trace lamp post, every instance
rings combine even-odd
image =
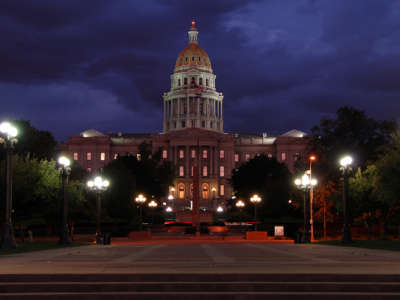
[[[240,222],[242,222],[242,211],[245,206],[245,204],[242,200],[238,200],[235,204],[237,208],[238,207],[240,211]]]
[[[250,200],[254,205],[254,211],[255,227],[255,231],[257,231],[257,205],[262,201],[261,196],[260,198],[258,194],[254,194],[250,199]]]
[[[146,197],[143,196],[143,194],[139,194],[135,199],[135,201],[139,206],[140,223],[140,230],[142,230],[142,222],[143,224],[142,217],[142,206],[146,201],[147,200]]]
[[[148,205],[152,210],[152,220],[151,224],[153,228],[154,216],[154,211],[155,209],[158,205],[156,201],[152,200],[148,203]]]
[[[306,194],[308,189],[309,189],[317,184],[317,180],[315,179],[310,180],[309,175],[305,174],[300,178],[295,179],[295,184],[298,188],[303,190],[304,192],[303,204],[304,208],[303,227],[304,237],[303,241],[305,242],[309,242],[309,238],[307,224],[306,225],[307,215],[307,209],[306,204],[307,206],[306,198]]]
[[[70,173],[71,170],[69,166],[70,166],[70,161],[67,157],[63,156],[59,157],[58,162],[60,166],[60,168],[59,168],[62,180],[62,197],[63,201],[62,210],[62,219],[60,229],[60,238],[59,243],[62,245],[66,245],[70,243],[69,235],[68,222],[68,202],[66,192],[66,190],[68,182],[68,177]]]
[[[314,240],[314,236],[313,217],[313,186],[311,183],[310,188],[310,224],[311,242],[315,241]],[[316,160],[316,156],[315,155],[311,155],[309,158],[310,166],[310,170],[309,168],[310,174],[309,172],[310,177],[310,181],[312,181],[313,180],[312,175],[312,163]]]
[[[101,193],[107,189],[109,185],[109,181],[105,179],[104,179],[100,176],[96,176],[93,180],[89,180],[87,183],[88,188],[93,191],[96,192],[97,196],[96,203],[97,208],[96,225],[96,244],[101,244]]]
[[[6,198],[5,213],[5,217],[2,230],[1,243],[1,249],[12,249],[16,248],[16,244],[14,234],[11,218],[12,202],[12,154],[14,146],[17,141],[16,136],[18,135],[18,131],[13,125],[8,122],[2,122],[0,125],[0,132],[2,137],[0,141],[4,146],[6,153]]]
[[[344,219],[343,232],[342,243],[352,243],[351,231],[350,228],[348,212],[348,174],[351,169],[350,165],[352,164],[353,160],[351,156],[344,156],[340,161],[341,169],[343,173],[343,215]]]

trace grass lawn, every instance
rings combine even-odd
[[[15,254],[19,253],[36,251],[52,249],[57,249],[67,247],[74,247],[78,246],[87,245],[87,243],[76,242],[72,242],[72,243],[66,246],[58,244],[58,241],[37,241],[33,242],[21,242],[17,243],[17,248],[15,249],[8,249],[6,250],[0,249],[0,255],[4,255]]]
[[[330,245],[348,247],[357,247],[359,248],[378,249],[396,251],[400,251],[400,241],[396,240],[397,241],[385,240],[355,240],[353,243],[349,244],[344,244],[339,240],[330,240],[328,241],[322,241],[315,243],[317,244],[326,245]]]

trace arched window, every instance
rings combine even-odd
[[[207,166],[203,166],[203,170],[202,174],[203,172],[203,177],[207,177],[208,175],[208,167]]]
[[[178,186],[178,196],[180,199],[184,199],[185,197],[185,187],[183,183],[180,183]]]
[[[203,83],[203,81],[201,77],[199,79],[199,85],[202,85]]]
[[[206,200],[207,198],[208,200],[209,194],[209,188],[208,184],[204,183],[202,186],[202,198]]]

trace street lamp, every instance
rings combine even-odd
[[[261,197],[258,196],[260,195],[254,194],[250,199],[250,203],[251,201],[254,205],[254,211],[255,227],[255,231],[257,231],[257,205],[262,201]]]
[[[306,194],[308,189],[309,189],[317,184],[317,180],[315,179],[311,179],[310,181],[310,177],[306,174],[304,174],[301,178],[297,178],[294,182],[296,186],[304,191],[303,205],[304,207],[303,227],[304,237],[304,242],[309,242],[309,238],[308,233],[306,221],[307,219]]]
[[[96,176],[93,180],[89,180],[87,183],[88,188],[93,191],[96,192],[97,196],[96,202],[97,206],[96,229],[96,244],[101,244],[101,193],[107,189],[109,185],[109,181],[105,179],[104,179],[100,176]]]
[[[218,206],[216,210],[218,213],[223,213],[224,210],[222,206]]]
[[[310,189],[310,223],[311,239],[312,243],[314,240],[314,235],[313,216],[313,184],[311,184]],[[311,155],[309,158],[310,166],[309,173],[311,182],[314,180],[312,176],[312,163],[316,160],[316,156],[315,155]]]
[[[142,217],[142,206],[146,201],[147,200],[146,197],[143,196],[143,194],[139,194],[135,199],[135,201],[139,206],[140,222],[140,229],[142,229],[142,222],[143,224]]]
[[[155,209],[158,205],[156,201],[152,200],[148,203],[149,208],[153,209],[152,210],[152,220],[151,224],[153,227],[154,217],[154,211]]]
[[[343,232],[342,243],[352,243],[351,231],[350,228],[348,212],[348,207],[347,203],[348,199],[348,174],[351,169],[350,165],[352,164],[353,160],[351,156],[344,156],[340,161],[341,169],[343,173],[343,213],[344,221]]]
[[[6,153],[6,196],[5,217],[2,230],[1,243],[1,249],[12,249],[16,248],[16,244],[14,234],[11,218],[12,202],[12,153],[15,145],[17,141],[16,136],[18,135],[18,131],[11,123],[7,122],[2,122],[0,125],[0,130],[1,136],[0,143],[3,143]]]
[[[60,228],[60,238],[59,243],[63,245],[66,245],[70,243],[69,235],[68,222],[68,203],[66,190],[68,182],[68,177],[71,171],[70,165],[70,161],[67,157],[63,156],[60,156],[58,160],[59,166],[59,170],[61,175],[62,181],[62,190],[63,188],[62,197],[63,201],[62,212],[62,220]]]
[[[240,222],[242,222],[242,210],[245,206],[245,204],[242,200],[238,200],[235,205],[237,206],[235,207],[238,207],[240,211]]]

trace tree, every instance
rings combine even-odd
[[[111,183],[110,189],[105,193],[105,200],[108,212],[111,217],[131,221],[136,214],[136,206],[133,200],[137,194],[142,193],[146,195],[148,199],[151,198],[160,199],[166,196],[168,191],[168,186],[172,185],[174,178],[174,169],[172,163],[161,159],[160,150],[152,154],[148,144],[143,143],[139,146],[140,154],[140,160],[133,156],[122,156],[113,161],[104,168],[104,173],[106,177],[110,179]]]
[[[365,166],[367,162],[372,162],[376,160],[383,151],[383,146],[391,143],[393,131],[396,127],[395,122],[389,121],[379,121],[365,115],[364,111],[345,106],[338,109],[336,119],[322,118],[320,125],[312,128],[312,137],[309,150],[317,155],[319,163],[315,165],[315,172],[319,175],[321,180],[337,180],[340,176],[338,161],[343,154],[352,154],[358,166]]]
[[[19,133],[17,137],[18,141],[15,146],[15,152],[23,157],[30,153],[30,157],[36,157],[40,159],[45,159],[50,160],[54,158],[56,151],[57,142],[51,133],[47,131],[38,130],[30,124],[30,121],[22,120],[13,120],[12,122],[17,128]]]
[[[279,162],[274,158],[269,158],[263,154],[250,160],[239,167],[239,169],[233,171],[231,182],[237,198],[241,198],[247,202],[251,195],[257,193],[261,196],[263,200],[259,206],[260,218],[273,217],[280,217],[288,214],[288,203],[293,187],[291,175],[285,164]],[[251,209],[252,204],[248,203],[247,209]]]

